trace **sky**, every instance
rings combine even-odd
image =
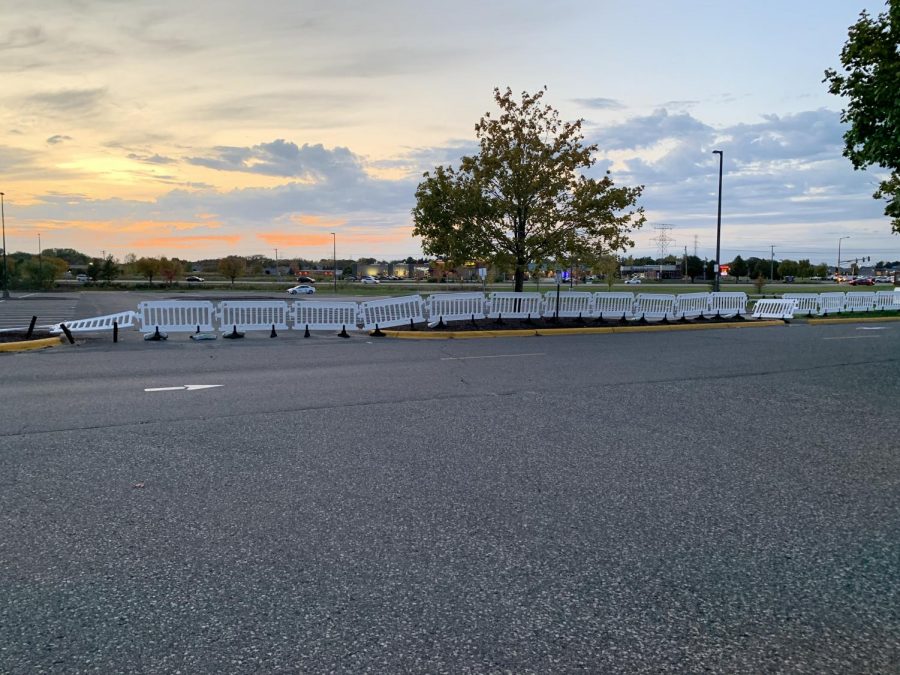
[[[827,93],[822,71],[839,65],[839,52],[861,10],[878,13],[885,4],[866,0],[453,0],[328,1],[296,0],[0,0],[0,179],[9,252],[42,248],[74,248],[93,255],[174,256],[192,260],[236,254],[315,259],[368,257],[388,260],[422,255],[410,214],[421,173],[475,151],[474,124],[494,107],[493,87],[533,92],[546,85],[545,99],[567,120],[582,119],[586,142],[598,144],[596,171],[609,170],[616,185],[642,185],[647,222],[630,254],[657,256],[662,235],[669,253],[715,257],[718,160],[711,150],[723,150],[722,261],[738,255],[836,262],[839,239],[843,258],[900,259],[900,242],[872,194],[883,172],[854,170],[842,153],[841,100]]]

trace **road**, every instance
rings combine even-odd
[[[426,342],[293,335],[193,343],[183,336],[148,344],[129,332],[115,345],[106,337],[41,352],[0,355],[0,672],[245,672],[259,671],[442,672],[700,671],[889,672],[900,664],[897,580],[900,576],[900,459],[897,449],[896,404],[900,379],[900,325],[889,323],[691,332]]]

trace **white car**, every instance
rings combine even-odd
[[[290,294],[315,294],[316,290],[314,287],[306,284],[302,284],[288,289],[287,292]]]
[[[364,276],[360,279],[360,283],[365,284],[380,284],[379,280],[371,276]]]
[[[642,281],[638,278],[633,278],[626,280],[624,283],[627,285],[640,285]]]

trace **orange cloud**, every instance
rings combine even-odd
[[[319,216],[312,215],[292,214],[289,219],[292,222],[300,225],[318,228],[335,228],[343,225],[347,222],[342,219],[329,219]]]
[[[198,244],[219,243],[224,243],[233,246],[237,245],[241,239],[240,235],[191,235],[187,236],[179,236],[157,237],[133,241],[132,245],[139,248],[172,248],[181,250],[195,248]]]
[[[288,247],[311,247],[329,245],[333,242],[331,234],[303,234],[281,233],[258,233],[257,237],[271,246]]]
[[[22,223],[21,227],[23,232],[27,229],[34,231],[43,230],[63,230],[68,231],[74,229],[95,232],[123,234],[157,233],[163,230],[185,231],[203,228],[210,229],[216,229],[221,227],[221,223],[208,221],[202,222],[183,221],[149,220],[126,221],[122,220],[72,221],[48,220],[30,220]]]

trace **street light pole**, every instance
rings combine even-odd
[[[333,282],[334,292],[337,293],[337,277],[336,254],[336,233],[332,231],[333,243]]]
[[[850,238],[849,234],[848,236],[840,237],[839,240],[838,255],[835,275],[837,276],[842,273],[841,268],[841,244],[842,240]]]
[[[2,234],[3,256],[3,286],[2,295],[3,299],[7,299],[10,297],[8,287],[9,280],[8,278],[7,255],[7,251],[5,235],[5,215],[3,198],[6,194],[0,191],[0,222],[2,222]]]
[[[717,292],[720,290],[720,254],[721,232],[722,193],[723,163],[723,151],[719,150],[713,150],[712,154],[719,154],[718,198],[717,221],[716,254],[716,261],[714,273],[714,291]]]

